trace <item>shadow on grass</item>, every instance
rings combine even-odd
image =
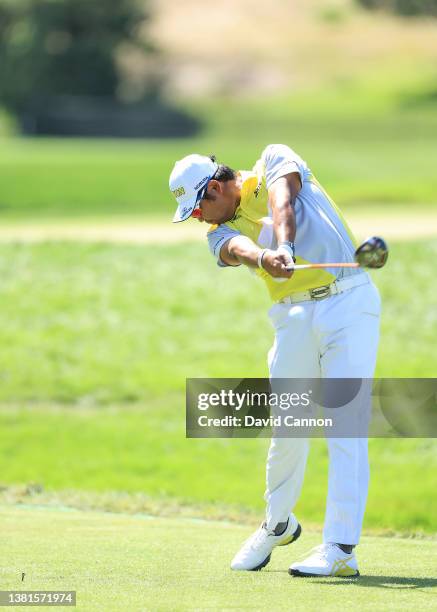
[[[363,575],[359,577],[350,579],[346,578],[324,579],[322,580],[315,578],[310,579],[315,583],[328,585],[351,584],[362,587],[375,587],[393,589],[418,589],[433,588],[437,587],[437,578],[425,578],[386,576],[381,576]]]

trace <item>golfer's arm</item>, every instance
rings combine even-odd
[[[272,208],[274,229],[278,244],[285,242],[294,242],[296,231],[296,226],[294,204],[297,196],[302,186],[299,173],[290,173],[276,180],[269,190],[269,201]]]
[[[220,257],[223,262],[231,266],[237,266],[241,264],[254,268],[258,267],[258,256],[262,250],[248,237],[241,235],[232,238],[223,244],[220,251]]]

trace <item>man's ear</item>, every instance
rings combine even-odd
[[[207,187],[207,191],[209,199],[214,200],[216,199],[216,193],[221,193],[222,189],[222,184],[218,181],[214,179],[210,180]]]

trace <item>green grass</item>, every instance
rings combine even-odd
[[[245,521],[259,520],[263,513],[264,474],[268,440],[247,439],[185,440],[184,395],[163,395],[160,400],[146,402],[140,406],[122,405],[84,408],[48,405],[28,407],[10,407],[3,405],[0,414],[0,462],[3,467],[0,482],[10,487],[19,483],[34,483],[29,492],[5,492],[5,498],[15,502],[52,502],[58,495],[66,504],[83,507],[88,505],[110,510],[144,511],[156,514],[188,513],[212,518],[225,517]],[[434,496],[436,461],[436,444],[434,440],[397,439],[372,439],[370,443],[372,478],[364,528],[372,532],[437,533],[436,516],[428,510]],[[295,510],[305,524],[322,524],[327,488],[327,452],[324,440],[314,439],[312,447],[302,496]],[[116,491],[127,494],[120,499]],[[40,487],[44,489],[41,494],[35,493]]]
[[[161,247],[55,243],[37,245],[15,244],[0,246],[0,345],[0,444],[1,482],[10,485],[35,481],[52,491],[69,489],[96,492],[112,491],[143,492],[153,500],[173,500],[185,504],[218,506],[217,514],[262,513],[266,440],[186,440],[184,436],[184,389],[186,377],[267,376],[265,357],[273,336],[265,312],[270,302],[263,286],[244,270],[218,270],[204,245],[191,243]],[[381,376],[435,376],[435,312],[431,279],[437,246],[430,242],[393,244],[388,267],[374,275],[383,297],[382,339],[377,372]],[[428,440],[373,440],[371,450],[374,477],[366,516],[367,528],[433,532],[437,529],[428,507],[434,491],[435,446]],[[315,439],[303,497],[298,508],[308,522],[322,522],[326,487],[326,448]]]
[[[2,590],[76,590],[79,610],[143,610],[164,611],[223,609],[248,610],[312,610],[319,609],[323,600],[323,610],[338,610],[339,606],[364,610],[435,609],[435,542],[400,539],[363,537],[359,550],[361,578],[357,579],[294,579],[287,574],[288,566],[321,540],[318,534],[304,532],[300,540],[291,546],[276,550],[268,567],[260,573],[232,573],[229,568],[230,560],[249,532],[247,527],[222,523],[55,510],[0,508],[0,516],[4,529],[0,570]]]
[[[95,402],[142,401],[172,390],[183,390],[186,377],[267,376],[266,354],[272,343],[272,331],[266,313],[270,300],[261,282],[244,270],[220,270],[203,244],[191,243],[167,246],[115,246],[99,244],[53,244],[37,245],[0,245],[0,315],[3,323],[0,329],[0,401],[32,400],[37,401]],[[382,337],[377,372],[381,376],[435,376],[436,316],[434,286],[430,281],[436,256],[435,241],[393,244],[388,266],[373,276],[383,296]]]
[[[436,204],[437,180],[434,170],[436,162],[437,112],[433,106],[416,108],[401,105],[402,94],[387,94],[377,88],[360,89],[344,86],[333,93],[317,91],[298,96],[284,96],[251,100],[207,100],[190,106],[191,110],[204,119],[205,129],[198,137],[184,140],[121,141],[0,138],[0,218],[8,218],[152,214],[170,215],[175,207],[168,189],[168,178],[175,160],[191,152],[216,153],[219,159],[239,169],[250,169],[265,146],[272,142],[286,142],[305,158],[316,175],[340,205],[347,207],[370,203]]]

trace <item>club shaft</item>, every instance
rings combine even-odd
[[[327,268],[356,268],[360,267],[358,263],[348,262],[350,263],[324,263],[306,264],[302,264],[296,265],[289,269],[298,270],[314,269]]]

